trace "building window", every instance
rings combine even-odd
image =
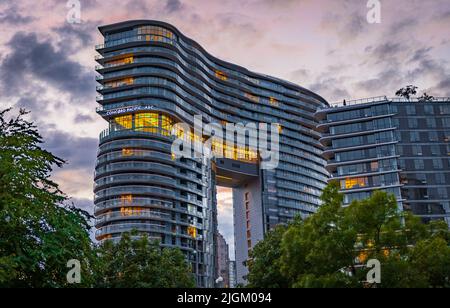
[[[434,131],[432,131],[428,133],[429,139],[429,141],[434,142],[435,142],[439,141],[438,134],[438,132]]]
[[[347,189],[362,188],[367,186],[368,184],[368,178],[366,177],[361,177],[359,178],[347,178],[346,180],[342,180],[341,183],[341,188],[343,189]]]
[[[269,101],[272,106],[276,106],[278,107],[279,105],[278,100],[273,97],[271,97],[270,96]]]
[[[112,131],[116,131],[132,129],[132,115],[126,115],[124,116],[115,117],[111,124],[111,129]]]
[[[426,120],[427,124],[427,128],[436,128],[436,119],[434,118],[427,118]]]
[[[419,132],[413,131],[414,132],[410,132],[410,141],[412,142],[416,142],[420,141],[420,137]]]
[[[442,154],[440,152],[440,146],[436,145],[432,145],[430,148],[431,150],[431,154],[434,155],[438,155]]]
[[[149,132],[153,133],[157,133],[158,132],[159,124],[159,114],[157,113],[141,113],[135,115],[135,129],[139,131]]]
[[[169,117],[168,116],[163,114],[162,116],[161,114],[161,122],[162,134],[168,136],[172,134],[172,130],[174,121]]]
[[[259,102],[260,100],[261,99],[257,96],[249,93],[245,93],[244,96],[249,99],[255,102]]]
[[[434,107],[431,105],[426,105],[425,104],[424,109],[425,114],[429,115],[433,115],[434,113]]]
[[[440,170],[443,169],[443,164],[442,159],[434,159],[432,160],[433,164],[433,168],[436,170]]]
[[[421,160],[416,159],[415,161],[414,159],[414,168],[417,170],[423,170],[424,168],[424,160],[420,159]]]
[[[448,198],[448,192],[446,187],[441,187],[437,188],[437,193],[439,198],[446,199]]]
[[[418,119],[412,118],[413,119],[408,119],[408,127],[414,129],[414,128],[418,128]]]
[[[421,156],[423,155],[422,151],[422,147],[419,145],[416,145],[412,146],[412,151],[413,155],[417,156]]]
[[[414,105],[407,105],[406,107],[407,115],[415,115],[416,113],[416,109]]]
[[[445,184],[445,175],[441,173],[435,173],[436,184]]]
[[[440,114],[443,115],[445,115],[450,114],[450,106],[448,105],[442,105],[438,107],[440,108]]]
[[[225,81],[229,79],[228,78],[226,74],[222,71],[218,70],[215,70],[215,76],[221,80]]]
[[[371,161],[370,166],[372,172],[378,171],[379,166],[378,162],[374,161],[376,162],[372,162]]]
[[[442,126],[445,128],[449,128],[450,126],[450,118],[442,118]]]

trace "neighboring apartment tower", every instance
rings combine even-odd
[[[230,263],[229,254],[229,247],[225,239],[221,233],[217,232],[216,239],[217,246],[217,250],[216,259],[217,257],[216,279],[222,276],[222,280],[220,283],[220,287],[229,288],[230,284],[229,261]]]
[[[345,195],[345,203],[350,204],[352,200],[366,198],[375,190],[382,190],[395,194],[400,209],[410,211],[426,221],[438,219],[450,222],[450,98],[436,98],[430,101],[409,100],[397,98],[378,97],[374,98],[347,102],[340,105],[318,110],[316,117],[320,123],[317,128],[322,134],[321,142],[325,147],[323,155],[328,162],[326,167],[331,174],[331,179],[338,180]]]
[[[155,21],[137,20],[99,27],[105,41],[95,49],[101,54],[96,57],[99,87],[97,101],[101,106],[97,111],[109,124],[109,128],[101,133],[95,176],[95,213],[98,240],[118,240],[123,232],[134,230],[160,241],[162,246],[179,247],[190,260],[199,287],[214,286],[215,264],[214,236],[217,229],[216,206],[216,185],[232,187],[239,213],[245,217],[244,196],[249,191],[254,201],[249,229],[245,218],[236,226],[242,236],[236,237],[237,247],[246,247],[237,263],[241,264],[247,257],[247,251],[257,243],[269,229],[298,215],[309,215],[320,205],[319,195],[326,184],[328,174],[325,169],[325,161],[321,156],[320,136],[315,130],[314,114],[317,108],[328,106],[327,102],[316,94],[297,85],[265,75],[251,72],[246,69],[213,57],[198,44],[167,23]],[[229,147],[224,143],[223,151],[227,158],[211,161],[204,159],[175,159],[171,151],[171,146],[176,137],[181,135],[188,139],[194,139],[192,131],[185,134],[173,131],[174,123],[183,122],[193,127],[195,115],[201,115],[205,123],[278,123],[277,130],[280,134],[279,166],[275,169],[263,171],[260,167],[260,156],[247,148]]]

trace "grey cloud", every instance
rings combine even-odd
[[[429,53],[432,49],[432,47],[426,47],[418,49],[414,52],[414,54],[410,60],[410,62],[413,62],[422,61],[427,58]]]
[[[295,81],[301,81],[310,78],[310,71],[306,69],[301,68],[296,70],[292,72],[291,73],[291,79]]]
[[[167,0],[167,2],[165,6],[165,10],[169,13],[173,13],[179,11],[182,7],[183,6],[180,0]]]
[[[95,34],[97,26],[100,22],[85,22],[80,24],[76,24],[64,23],[64,25],[59,27],[53,28],[53,31],[55,31],[61,39],[60,46],[62,48],[68,48],[75,51],[81,48],[91,48],[94,44],[94,38],[93,34]]]
[[[373,56],[379,61],[383,60],[387,58],[391,58],[397,55],[405,50],[405,49],[406,48],[399,43],[385,42],[378,45],[372,49],[371,54]]]
[[[85,123],[94,122],[96,120],[94,116],[86,114],[77,114],[74,119],[74,122],[78,124],[81,123]]]
[[[329,102],[331,103],[335,101],[341,101],[350,97],[351,97],[348,91],[344,88],[343,83],[339,80],[335,78],[325,78],[327,79],[322,79],[311,85],[308,88],[312,91],[317,93],[323,97]]]
[[[72,98],[81,103],[88,101],[95,96],[95,86],[94,73],[89,71],[78,63],[69,59],[70,53],[64,49],[56,50],[49,41],[39,41],[37,37],[36,33],[30,33],[18,32],[12,38],[7,45],[11,48],[11,52],[5,56],[0,66],[0,79],[4,93],[9,96],[20,94],[26,88],[28,81],[35,79],[45,82],[57,89],[64,92],[71,94]]]
[[[98,140],[94,138],[82,137],[74,136],[63,132],[51,130],[44,130],[42,134],[45,140],[44,147],[55,155],[63,159],[68,163],[64,170],[69,169],[84,170],[87,172],[93,172],[96,158],[96,152],[98,144]]]
[[[31,23],[32,21],[36,20],[36,18],[31,16],[25,16],[19,13],[19,9],[14,5],[12,5],[0,13],[0,24],[8,24],[13,26],[17,26]]]
[[[392,24],[389,28],[386,34],[390,36],[394,36],[406,30],[407,31],[411,31],[411,29],[419,23],[418,19],[416,18],[407,18],[403,19],[400,19]]]

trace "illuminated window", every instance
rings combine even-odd
[[[215,72],[215,76],[220,79],[224,81],[228,80],[228,79],[227,75],[223,72],[219,70],[216,70]]]
[[[133,201],[133,196],[131,195],[122,195],[120,198],[122,206],[123,205],[130,205]]]
[[[132,156],[134,153],[133,149],[127,148],[123,148],[122,151],[122,156],[126,157],[128,156]]]
[[[134,84],[134,78],[133,78],[129,77],[131,78],[126,78],[118,80],[111,82],[105,83],[105,87],[114,88],[122,86],[130,85]]]
[[[164,37],[170,39],[174,39],[175,35],[170,31],[166,29],[156,26],[144,26],[138,28],[138,35],[146,35],[154,40],[160,40]]]
[[[341,183],[341,188],[344,189],[349,189],[365,187],[368,185],[368,181],[367,177],[363,177],[359,178],[347,178],[346,180],[342,180]]]
[[[130,57],[127,57],[120,59],[109,61],[105,63],[105,67],[111,67],[123,65],[130,64],[134,62],[134,60],[133,56],[128,56]]]
[[[171,133],[173,125],[173,120],[168,116],[163,114],[161,117],[161,122],[162,134],[166,136],[172,135],[171,134]]]
[[[122,216],[127,216],[140,215],[142,213],[143,209],[144,208],[136,207],[121,207],[120,212]]]
[[[113,131],[131,129],[132,127],[132,115],[124,115],[126,116],[122,116],[116,117],[113,119],[112,128]]]
[[[279,104],[278,102],[274,97],[270,97],[269,100],[270,104],[274,106],[279,106]]]
[[[283,128],[279,123],[278,125],[278,133],[281,134],[283,130]]]
[[[136,130],[146,132],[157,133],[159,130],[159,114],[157,113],[141,113],[135,115],[135,126]]]
[[[188,235],[192,237],[192,238],[196,238],[197,236],[197,231],[196,227],[192,226],[189,226],[187,230]]]

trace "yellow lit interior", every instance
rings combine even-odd
[[[131,85],[134,84],[134,78],[130,77],[126,78],[125,78],[110,82],[106,83],[105,82],[105,87],[111,87],[113,88],[127,85]]]
[[[196,238],[197,236],[197,231],[196,227],[192,226],[189,226],[187,230],[188,235],[192,237],[192,238]]]
[[[157,113],[140,113],[135,115],[135,126],[136,130],[137,130],[145,132],[157,133],[158,132],[159,124],[159,114]]]
[[[121,207],[120,211],[122,216],[128,216],[139,215],[144,209],[140,207]]]
[[[105,61],[105,66],[116,66],[121,65],[130,64],[134,62],[134,57],[132,56],[128,56],[130,57],[127,57],[110,61],[106,62]]]
[[[345,180],[341,181],[341,187],[347,189],[351,189],[355,187],[365,187],[366,185],[367,178],[348,178]]]
[[[122,195],[120,198],[122,204],[124,205],[128,205],[132,203],[133,201],[133,196],[131,195]]]
[[[223,72],[219,70],[216,70],[215,72],[215,76],[220,79],[224,81],[226,81],[228,79],[227,75]]]
[[[127,148],[123,148],[122,151],[122,156],[132,156],[134,153],[133,149]]]
[[[269,101],[271,105],[275,106],[279,106],[279,104],[277,100],[273,97],[270,97]]]
[[[114,120],[118,125],[124,129],[132,129],[132,115],[127,115],[123,116],[115,117]]]

